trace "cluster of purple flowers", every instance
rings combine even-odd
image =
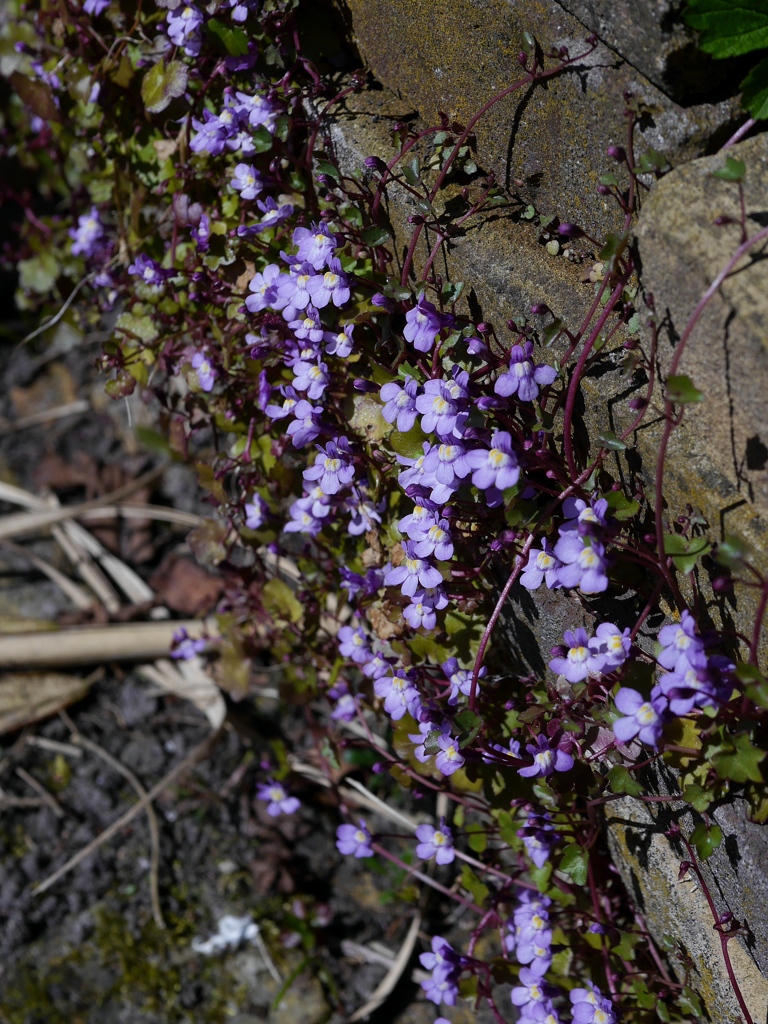
[[[597,626],[594,637],[589,637],[587,631],[582,627],[564,632],[564,644],[560,649],[560,653],[549,662],[550,669],[565,678],[569,683],[576,683],[584,680],[591,676],[598,676],[611,673],[621,667],[629,655],[631,648],[630,629],[621,630],[612,623],[603,623]]]
[[[263,127],[270,133],[274,132],[277,119],[284,109],[276,98],[261,92],[251,95],[238,91],[226,90],[224,107],[216,114],[207,108],[203,110],[202,119],[193,118],[192,122],[195,132],[190,144],[193,152],[219,155],[228,150],[246,160],[255,156],[258,150],[253,136],[255,130]],[[171,26],[171,15],[174,15],[174,31],[179,33],[186,50],[195,44],[195,32],[199,32],[199,24],[186,35],[182,35],[197,19],[189,14],[183,24],[181,11],[195,9],[187,6],[169,13],[169,33]]]
[[[431,971],[431,977],[421,983],[426,998],[436,1005],[444,1004],[454,1006],[459,992],[458,981],[464,965],[464,958],[456,952],[447,940],[436,935],[431,941],[431,951],[420,954],[420,963],[427,970]]]
[[[566,521],[559,528],[559,538],[553,547],[545,538],[541,547],[532,549],[520,578],[521,584],[529,590],[535,590],[545,581],[548,588],[578,588],[583,595],[605,592],[608,585],[607,571],[611,561],[605,550],[611,526],[608,516],[608,505],[606,499],[598,499],[589,504],[582,499],[568,497],[562,505]]]
[[[619,742],[626,743],[637,737],[643,742],[653,747],[657,747],[665,722],[672,716],[683,716],[697,708],[719,705],[728,701],[733,690],[735,665],[726,657],[718,653],[707,653],[704,641],[697,633],[693,617],[686,609],[679,622],[665,626],[660,630],[658,640],[662,648],[656,660],[661,671],[647,701],[636,689],[621,687],[615,697],[616,706],[623,716],[615,721],[613,727],[614,734]]]

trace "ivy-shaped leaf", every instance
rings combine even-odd
[[[664,536],[664,553],[672,556],[673,563],[676,569],[686,575],[693,570],[698,560],[711,551],[712,545],[704,538],[693,538],[689,541],[679,534],[670,533]]]
[[[759,783],[765,781],[759,766],[762,761],[768,756],[768,752],[755,747],[752,743],[748,733],[742,732],[732,738],[726,747],[719,752],[712,755],[711,759],[718,776],[736,782],[743,783],[749,781]]]
[[[187,85],[188,73],[186,65],[179,61],[172,61],[166,66],[163,58],[144,75],[141,88],[141,95],[148,113],[158,113],[162,111],[170,104],[172,100],[183,95]]]
[[[727,155],[726,156],[724,166],[713,172],[713,177],[722,180],[739,182],[743,180],[745,176],[746,168],[744,161],[739,160]]]
[[[619,765],[614,765],[608,773],[607,779],[612,793],[617,794],[627,794],[633,796],[639,796],[643,791],[643,786],[634,779],[629,771],[625,766]]]
[[[684,375],[673,375],[668,378],[667,383],[666,394],[667,400],[675,404],[686,404],[697,403],[703,401],[704,397],[703,393],[696,388],[688,376]]]
[[[723,58],[742,55],[758,49],[768,48],[768,4],[763,0],[690,0],[684,18],[690,26],[701,33],[699,44],[702,50],[717,58]]]
[[[580,885],[584,885],[587,879],[588,867],[588,854],[585,849],[575,844],[572,844],[566,847],[559,866],[559,870],[563,873],[571,877],[575,884]]]
[[[701,860],[707,859],[722,842],[722,831],[718,825],[711,823],[707,825],[702,822],[697,825],[691,836],[691,841],[696,848],[698,855]]]

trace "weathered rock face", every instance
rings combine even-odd
[[[621,221],[614,207],[595,198],[599,175],[609,169],[605,148],[626,142],[625,93],[632,93],[643,106],[637,135],[642,147],[663,151],[674,165],[709,151],[728,136],[735,109],[730,102],[681,108],[612,50],[601,44],[587,59],[544,84],[519,91],[493,107],[477,126],[478,147],[484,166],[544,214],[579,223],[591,233],[616,230]],[[431,0],[335,0],[341,5],[363,58],[379,80],[420,114],[427,123],[436,123],[438,110],[465,122],[491,98],[524,75],[517,60],[524,31],[530,30],[544,49],[567,46],[574,55],[588,48],[584,40],[590,32],[555,0],[456,0],[440,7],[439,19]]]
[[[704,511],[716,538],[719,531],[744,535],[765,565],[768,554],[768,429],[763,397],[767,379],[768,273],[760,260],[748,257],[714,300],[693,333],[681,368],[707,396],[702,404],[689,407],[670,447],[664,493],[670,521],[684,513],[687,501]],[[328,127],[344,171],[363,171],[366,156],[392,157],[390,131],[397,120],[409,119],[418,128],[414,106],[429,119],[441,108],[464,117],[507,82],[501,68],[512,66],[518,37],[508,21],[519,5],[485,0],[456,0],[434,24],[429,5],[402,0],[349,0],[354,32],[371,65],[398,88],[399,98],[380,88],[352,97]],[[598,96],[608,77],[631,72],[611,55],[580,78],[572,74],[527,97],[478,133],[480,165],[541,161],[542,176],[526,186],[539,197],[550,196],[562,218],[616,227],[604,208],[592,217],[602,144],[620,140],[621,89]],[[737,226],[716,227],[717,216],[738,216],[738,187],[711,177],[725,159],[720,156],[686,162],[653,187],[638,225],[642,285],[654,294],[661,325],[656,411],[675,343],[702,293],[740,243]],[[719,1024],[740,1020],[711,916],[701,891],[677,879],[682,853],[663,836],[676,805],[661,805],[665,813],[629,799],[610,804],[609,837],[616,864],[658,943],[671,934],[692,961],[693,981],[711,1019]],[[447,279],[465,281],[468,310],[494,322],[501,336],[505,319],[527,312],[532,302],[544,302],[570,325],[579,323],[593,296],[592,285],[584,280],[589,264],[550,255],[531,225],[504,211],[485,215],[452,240],[435,266]],[[744,935],[729,944],[734,969],[755,1020],[764,1022],[768,1000],[768,942],[763,905],[768,883],[768,829],[750,823],[744,801],[722,802],[712,813],[726,837],[704,870],[719,914],[729,910],[745,925]],[[587,617],[579,602],[559,592],[519,593],[509,599],[498,639],[515,662],[529,671],[545,672],[544,652]],[[591,437],[605,426],[619,433],[630,421],[627,382],[619,373],[623,353],[614,349],[585,381],[582,419]],[[764,199],[768,192],[768,136],[761,135],[728,151],[747,163],[745,200],[750,231],[767,222]],[[619,467],[626,478],[652,483],[662,423],[652,414]],[[414,230],[406,218],[416,211],[413,198],[395,185],[388,190],[387,209],[400,261]],[[702,603],[714,622],[749,631],[754,610],[742,594],[728,605],[702,589]],[[552,25],[572,41],[581,37],[573,19],[547,20],[556,5],[530,0],[525,24],[543,40],[553,39]],[[633,614],[632,599],[621,602],[601,597],[599,615],[621,624]],[[677,160],[689,159],[714,139],[713,131],[677,149]],[[649,787],[663,794],[675,793],[674,781],[661,772],[647,779]],[[415,269],[423,265],[433,241],[426,234],[415,254]],[[679,109],[654,92],[666,116]],[[505,58],[487,44],[495,38],[506,46]],[[444,44],[451,33],[463,43],[452,50]],[[681,820],[687,832],[695,825],[690,816]],[[580,138],[586,117],[591,129]],[[516,133],[507,149],[513,119]],[[672,962],[683,978],[685,966]]]
[[[696,48],[696,34],[682,22],[683,0],[556,0],[561,6],[661,90],[677,102],[683,102],[704,94],[711,94],[712,89],[728,83],[735,70],[730,62],[716,61]]]

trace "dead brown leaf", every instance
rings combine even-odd
[[[367,616],[375,635],[384,641],[402,635],[403,630],[402,621],[402,610],[385,601],[381,607],[374,606],[368,609]]]
[[[58,406],[74,402],[78,398],[76,382],[70,372],[62,363],[49,364],[29,388],[13,387],[10,393],[17,417],[24,417],[48,411]]]
[[[174,612],[186,615],[195,616],[207,613],[213,606],[220,596],[224,586],[223,581],[210,575],[205,569],[190,559],[171,553],[165,558],[160,566],[151,576],[148,581],[161,603]]]
[[[40,673],[12,673],[0,677],[0,734],[16,730],[52,715],[81,699],[88,693],[91,683],[77,676],[54,672]]]

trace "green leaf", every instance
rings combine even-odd
[[[692,538],[689,542],[681,534],[666,534],[664,538],[664,553],[672,556],[673,562],[677,570],[685,574],[691,573],[698,559],[709,553],[713,546],[704,538]]]
[[[242,29],[228,26],[217,19],[211,19],[207,24],[207,30],[219,44],[219,48],[231,56],[244,56],[248,54],[248,37]]]
[[[478,877],[467,864],[464,864],[461,875],[461,884],[467,890],[478,905],[482,907],[489,894],[489,890],[487,886],[482,883]]]
[[[767,757],[767,752],[752,745],[749,734],[745,732],[736,735],[724,750],[712,755],[711,760],[718,777],[741,783],[748,781],[759,783],[765,781],[758,765]]]
[[[587,851],[583,848],[574,844],[567,846],[564,852],[558,869],[563,873],[571,877],[575,884],[580,885],[584,885],[587,879],[588,855]]]
[[[324,175],[331,177],[336,181],[340,181],[340,173],[337,167],[328,161],[322,160],[315,165],[315,176]]]
[[[621,521],[630,519],[639,512],[640,504],[636,499],[631,499],[626,496],[622,490],[617,491],[610,491],[602,495],[615,518]]]
[[[739,160],[727,155],[726,156],[726,161],[724,166],[713,172],[713,177],[722,180],[739,182],[744,179],[746,168],[744,161]]]
[[[487,830],[481,825],[469,825],[465,830],[468,836],[468,845],[473,852],[480,853],[484,852],[488,844],[488,839]]]
[[[473,742],[483,725],[483,718],[467,708],[456,716],[455,720],[462,732],[460,747],[464,747]]]
[[[737,569],[742,567],[744,563],[744,558],[748,551],[746,543],[736,536],[727,535],[724,541],[716,545],[714,552],[715,561],[719,564],[732,569]]]
[[[635,959],[635,947],[642,938],[641,934],[634,934],[623,931],[619,931],[620,940],[616,945],[611,947],[611,952],[625,961],[631,961]]]
[[[614,765],[610,770],[607,777],[612,793],[617,794],[625,794],[633,796],[640,795],[643,791],[643,786],[634,779],[628,769],[622,765]]]
[[[274,618],[283,620],[292,623],[298,623],[302,620],[305,609],[286,582],[276,577],[267,582],[262,588],[261,595],[264,607]]]
[[[615,174],[611,171],[600,176],[599,179],[600,184],[608,186],[614,186],[618,187],[618,181]]]
[[[768,57],[756,65],[741,83],[743,104],[750,114],[757,120],[768,119]]]
[[[759,707],[768,708],[768,680],[754,664],[740,663],[736,669],[736,676],[745,686],[745,692],[748,698]]]
[[[406,432],[393,431],[390,435],[389,442],[396,453],[407,458],[417,459],[423,455],[423,444],[427,437],[416,423],[412,429]]]
[[[706,811],[712,800],[712,794],[701,786],[697,784],[691,784],[683,789],[683,796],[684,800],[700,813]]]
[[[702,822],[696,826],[691,836],[691,840],[696,848],[698,855],[701,860],[707,859],[712,853],[722,843],[722,832],[719,826],[715,824],[706,825]]]
[[[369,246],[373,247],[385,245],[391,241],[391,236],[387,230],[378,226],[374,226],[362,232],[362,239]]]
[[[272,147],[273,143],[273,138],[266,126],[262,125],[252,132],[252,140],[256,153],[261,153],[269,151]]]
[[[144,75],[141,88],[141,95],[148,113],[159,113],[167,107],[173,99],[183,95],[187,85],[188,73],[186,65],[179,61],[172,61],[166,66],[163,58]]]
[[[598,440],[601,442],[602,446],[610,451],[621,451],[626,449],[627,447],[626,443],[619,438],[616,434],[611,431],[607,430],[598,435]]]
[[[48,252],[44,252],[28,259],[21,260],[18,264],[20,288],[31,290],[39,294],[47,294],[53,289],[60,270],[59,264],[55,256]]]
[[[705,52],[717,58],[731,57],[768,47],[768,6],[764,0],[690,0],[684,16],[690,26],[700,32],[699,46]]]
[[[675,404],[686,404],[695,403],[703,401],[704,397],[703,393],[695,387],[689,377],[685,375],[673,375],[668,378],[666,393],[667,400]]]

